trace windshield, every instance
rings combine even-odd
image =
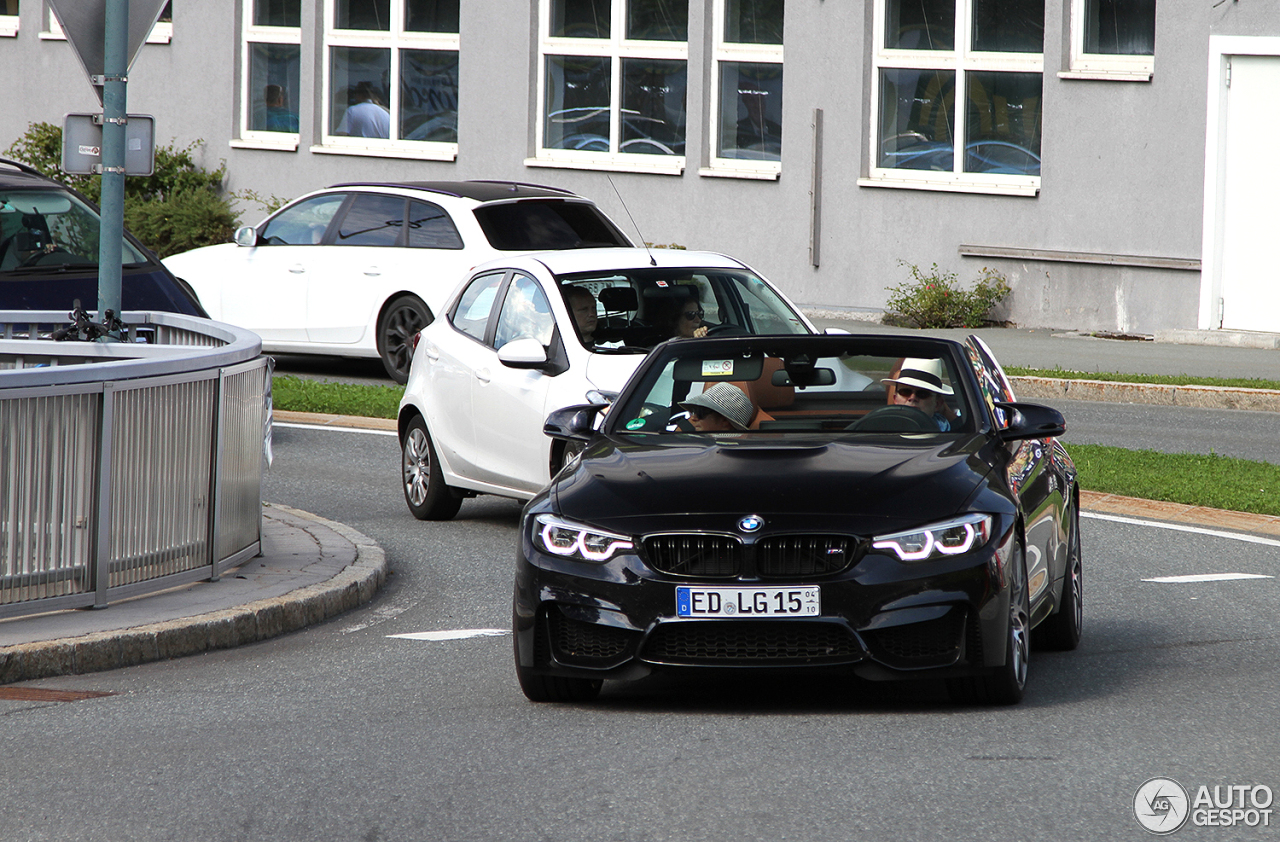
[[[16,272],[38,267],[97,266],[99,251],[99,218],[97,213],[71,193],[51,190],[0,190],[0,272]],[[124,265],[146,263],[146,258],[127,241],[122,240],[122,261]]]
[[[661,365],[649,368],[640,385],[616,414],[616,432],[638,434],[703,433],[737,435],[764,432],[783,434],[887,434],[931,437],[974,429],[973,417],[950,355],[911,357],[892,352],[880,354],[861,348],[816,355],[785,348],[728,353],[700,352],[694,342]]]
[[[573,314],[580,341],[596,352],[644,350],[669,339],[712,336],[802,334],[811,332],[798,315],[759,277],[747,271],[718,268],[650,268],[564,275],[559,278],[567,309]]]

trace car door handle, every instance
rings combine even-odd
[[[439,352],[432,346],[425,346],[423,352],[425,356],[433,362],[439,361]]]
[[[295,274],[302,274],[306,272],[306,268],[301,264],[296,264],[288,269],[289,272]]]
[[[380,276],[381,272],[379,267],[375,266],[370,266],[364,270],[364,275],[372,277]]]
[[[488,369],[477,369],[474,376],[481,382],[486,384],[491,381],[491,375]]]

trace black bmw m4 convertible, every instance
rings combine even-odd
[[[546,432],[583,449],[523,511],[513,610],[516,668],[521,689],[533,701],[587,701],[597,696],[604,680],[631,680],[658,670],[752,669],[845,671],[872,680],[938,678],[956,701],[1012,705],[1023,698],[1033,635],[1040,648],[1075,649],[1081,637],[1083,584],[1075,465],[1056,438],[1066,430],[1063,416],[1051,408],[1016,401],[1010,382],[983,342],[896,336],[826,335],[671,340],[655,349],[612,404],[567,407],[548,417]]]

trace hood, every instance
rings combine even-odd
[[[988,439],[981,435],[936,440],[880,439],[875,442],[757,435],[711,441],[701,436],[664,436],[661,444],[646,444],[642,439],[602,438],[592,444],[573,471],[561,477],[551,488],[556,509],[567,518],[626,533],[686,528],[735,530],[738,519],[749,514],[761,515],[775,528],[821,528],[865,534],[918,525],[958,513],[986,481],[991,468],[981,451]]]

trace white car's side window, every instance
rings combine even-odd
[[[556,325],[547,298],[535,281],[525,276],[518,276],[512,282],[503,305],[493,346],[498,350],[514,339],[534,338],[543,346],[549,345]]]
[[[346,198],[346,194],[328,194],[303,201],[281,211],[266,224],[260,233],[259,242],[268,245],[311,245],[320,243],[330,222]]]
[[[460,299],[451,320],[455,328],[479,341],[483,341],[486,333],[489,315],[492,310],[496,293],[504,277],[504,273],[498,272],[480,276],[472,280]]]

